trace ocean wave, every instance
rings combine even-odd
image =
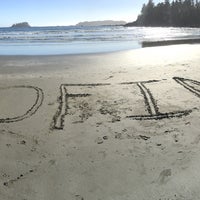
[[[53,48],[52,50],[60,48],[64,51],[69,48],[74,50],[70,51],[80,53],[86,49],[90,49],[92,52],[97,51],[93,48],[99,48],[100,53],[104,49],[110,49],[111,46],[117,50],[123,48],[131,48],[131,46],[138,47],[137,43],[138,44],[145,40],[146,41],[153,41],[170,39],[181,39],[196,38],[200,38],[200,28],[177,28],[169,27],[171,28],[151,27],[133,27],[111,26],[89,27],[66,26],[64,27],[34,27],[23,29],[0,28],[0,48],[2,51],[6,51],[5,48],[7,44],[8,48],[12,50],[12,45],[14,50],[17,46],[19,50],[22,47],[28,51],[33,47],[35,50],[37,46],[38,53],[41,45],[47,49]]]

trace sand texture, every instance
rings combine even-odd
[[[200,200],[200,194],[200,85],[200,45],[173,45],[175,46],[156,47],[120,52],[103,54],[46,56],[0,56],[0,200],[7,200],[147,200]]]

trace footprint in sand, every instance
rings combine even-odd
[[[172,174],[171,169],[166,169],[162,171],[159,176],[158,181],[159,184],[165,184],[169,179],[169,178]]]

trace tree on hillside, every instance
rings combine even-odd
[[[138,19],[143,25],[152,25],[154,17],[154,5],[153,0],[148,0],[150,1],[146,4],[148,5],[144,4],[142,9],[141,14]]]
[[[177,26],[184,27],[186,26],[191,27],[200,26],[200,2],[197,0],[194,3],[194,0],[173,0],[170,4],[170,0],[165,0],[164,2],[158,3],[156,6],[153,1],[154,0],[149,0],[148,3],[143,5],[141,12],[136,21],[135,25],[142,26]]]

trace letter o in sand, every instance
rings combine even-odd
[[[0,88],[0,123],[9,123],[21,121],[24,119],[28,118],[34,114],[36,113],[36,112],[42,104],[44,97],[43,91],[39,88],[34,86],[10,86],[12,87],[8,87]]]

